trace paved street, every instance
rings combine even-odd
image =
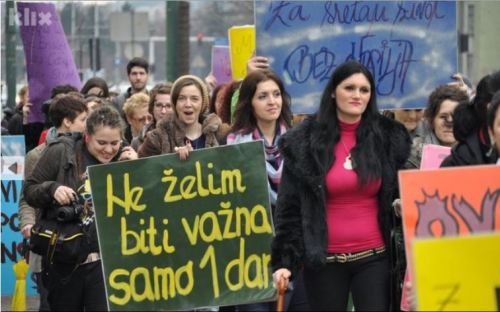
[[[26,299],[27,311],[38,311],[39,302],[38,297],[39,296],[28,296]],[[10,311],[11,309],[12,296],[2,296],[1,299],[1,311]]]

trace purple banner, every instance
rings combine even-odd
[[[217,81],[217,85],[218,85],[232,81],[230,55],[229,46],[212,46],[212,73],[215,77]]]
[[[65,84],[69,84],[80,89],[81,83],[73,58],[71,50],[69,46],[57,12],[54,5],[50,3],[35,3],[17,2],[17,19],[24,48],[26,62],[30,101],[33,105],[29,117],[29,122],[43,122],[45,119],[41,110],[42,103],[50,98],[52,88],[58,85]]]

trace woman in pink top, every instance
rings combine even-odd
[[[392,202],[397,196],[397,171],[402,168],[409,154],[411,141],[406,129],[400,124],[379,114],[376,102],[376,88],[373,77],[367,68],[355,61],[349,61],[337,67],[324,90],[318,112],[284,135],[280,143],[284,164],[276,211],[275,227],[276,235],[273,241],[272,254],[273,277],[276,283],[283,279],[287,282],[295,277],[302,267],[308,300],[312,310],[346,310],[349,292],[351,292],[356,311],[373,310],[385,311],[400,305],[392,299],[390,234],[393,227]]]

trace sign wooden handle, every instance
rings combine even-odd
[[[281,278],[278,283],[278,295],[276,309],[277,312],[281,312],[284,311],[285,294],[286,290],[286,282],[284,278]]]

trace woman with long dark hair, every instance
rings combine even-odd
[[[100,98],[109,99],[109,89],[107,84],[105,80],[99,77],[93,77],[86,81],[86,82],[82,88],[80,92],[80,93],[86,97],[89,96],[96,96]]]
[[[233,125],[227,138],[227,144],[234,144],[259,140],[263,140],[265,148],[267,161],[266,166],[269,180],[271,204],[273,205],[273,212],[277,197],[277,190],[283,166],[282,158],[278,148],[278,144],[282,135],[291,127],[292,115],[290,108],[290,97],[284,88],[283,84],[279,78],[274,72],[267,71],[253,71],[246,76],[241,85],[239,98],[235,113]]]
[[[274,72],[267,70],[251,71],[241,83],[239,97],[234,116],[231,131],[227,138],[227,144],[236,144],[258,140],[262,140],[264,144],[266,161],[266,169],[268,176],[268,188],[271,201],[272,214],[274,215],[278,189],[283,167],[283,159],[278,147],[281,138],[292,125],[291,100],[281,80]],[[307,310],[307,303],[304,297],[303,283],[300,281],[295,284],[293,295],[288,291],[287,302],[292,304],[294,310]],[[265,302],[237,306],[237,311],[272,311],[276,307],[276,302]]]
[[[379,114],[376,101],[375,84],[373,77],[366,67],[356,61],[348,61],[338,66],[332,75],[323,93],[318,112],[285,134],[280,143],[284,165],[277,203],[275,223],[276,234],[272,246],[272,257],[273,277],[276,284],[293,279],[302,267],[308,300],[312,310],[346,310],[349,293],[351,291],[355,310],[389,310],[392,304],[400,305],[391,296],[391,261],[390,234],[394,225],[392,202],[397,196],[397,171],[402,168],[409,154],[411,143],[409,135],[404,126]]]

